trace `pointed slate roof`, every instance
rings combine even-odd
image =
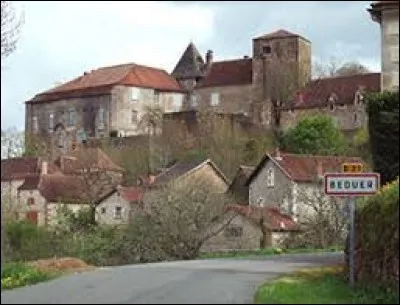
[[[191,41],[172,72],[172,76],[177,79],[194,78],[203,76],[202,69],[205,63],[201,55],[195,46]]]

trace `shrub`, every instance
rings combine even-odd
[[[370,95],[368,98],[368,113],[369,125],[368,123],[372,157],[375,171],[381,173],[381,181],[384,183],[394,180],[399,174],[399,97],[399,91],[395,92],[386,92]]]

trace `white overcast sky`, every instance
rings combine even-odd
[[[14,2],[19,12],[23,11],[25,21],[16,51],[1,63],[1,129],[15,127],[22,130],[24,126],[24,102],[40,92],[48,89],[58,82],[64,82],[80,75],[85,71],[103,66],[131,62],[162,68],[170,72],[191,39],[203,55],[209,48],[214,51],[215,60],[229,59],[251,54],[251,38],[282,28],[297,33],[309,39],[312,43],[313,58],[326,63],[333,57],[341,61],[357,61],[375,71],[380,71],[380,34],[379,25],[373,22],[366,10],[371,2],[366,1],[324,2],[310,1],[298,2],[282,1],[262,2],[174,1],[160,2],[156,1],[136,2],[102,2],[98,1],[88,2],[39,2]]]

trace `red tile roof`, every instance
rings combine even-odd
[[[130,63],[121,65],[100,68],[87,73],[57,87],[44,92],[37,95],[26,103],[34,102],[49,101],[62,98],[66,98],[104,94],[108,94],[114,86],[119,85],[132,86],[146,88],[151,88],[163,91],[168,91],[181,92],[182,90],[176,80],[165,71],[160,69]]]
[[[115,171],[124,171],[121,167],[114,163],[109,156],[104,153],[100,148],[82,148],[68,153],[68,155],[60,157],[56,160],[57,165],[61,168],[62,172],[66,174],[74,174],[84,169],[93,168]]]
[[[300,228],[296,222],[289,216],[280,212],[279,208],[271,206],[263,207],[254,206],[248,205],[230,205],[227,210],[233,211],[248,218],[258,224],[259,224],[263,217],[265,221],[264,223],[269,230],[274,231],[299,231]]]
[[[47,201],[52,202],[69,203],[73,202],[80,203],[86,203],[90,200],[96,200],[101,198],[115,188],[115,185],[105,186],[98,189],[100,190],[89,189],[82,177],[73,175],[54,174],[50,175],[43,175],[39,184],[39,190],[41,194]]]
[[[198,84],[197,88],[210,87],[226,86],[237,85],[247,85],[252,84],[252,58],[247,58],[243,59],[216,62],[212,63],[210,70],[202,81]]]
[[[19,191],[28,190],[37,190],[40,182],[40,175],[35,175],[27,177],[26,177],[22,185],[19,187],[18,188]]]
[[[120,193],[122,198],[127,201],[142,201],[144,193],[144,189],[142,187],[132,186],[130,187],[125,187],[121,188]]]
[[[310,41],[305,38],[299,35],[288,31],[283,29],[280,29],[271,33],[267,34],[254,38],[254,40],[263,39],[273,39],[277,38],[294,37],[299,37],[307,41]]]
[[[313,182],[318,175],[319,167],[322,175],[329,172],[340,172],[342,164],[345,163],[360,162],[364,164],[361,158],[357,157],[335,156],[325,156],[305,155],[284,153],[280,153],[280,158],[274,157],[267,153],[250,176],[246,183],[247,186],[257,175],[266,162],[268,160],[272,159],[284,172],[288,177],[290,179],[297,182]]]
[[[358,89],[364,90],[366,92],[380,92],[380,73],[369,73],[357,75],[337,77],[323,78],[316,80],[310,82],[308,86],[297,94],[293,102],[292,108],[296,109],[307,108],[327,107],[328,100],[331,94],[334,93],[338,96],[337,103],[342,104],[349,104],[354,103],[355,94]]]
[[[20,158],[15,158],[5,159],[1,160],[1,180],[4,181],[18,179],[23,179],[31,175],[40,174],[40,159],[36,157],[22,157]]]

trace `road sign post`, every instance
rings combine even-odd
[[[355,278],[355,224],[355,197],[350,197],[348,198],[349,210],[349,263],[349,282],[350,286],[354,286]]]
[[[348,166],[343,166],[342,170],[349,168],[354,169],[349,173],[331,173],[325,174],[324,181],[325,194],[329,196],[346,196],[349,210],[349,282],[350,286],[353,286],[355,281],[355,234],[356,236],[355,227],[355,201],[356,197],[361,196],[373,195],[378,192],[380,185],[380,175],[377,173],[354,173],[362,169],[358,166],[354,166],[351,164],[345,164]]]

